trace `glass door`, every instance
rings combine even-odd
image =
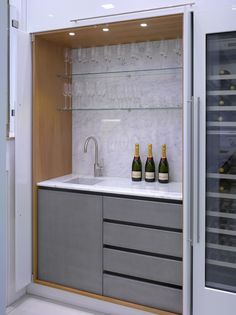
[[[193,288],[193,315],[234,315],[236,308],[236,22],[236,10],[230,6],[226,7],[222,6],[211,11],[196,11],[194,17],[194,105],[193,130],[194,137],[193,156],[194,160],[193,167]]]
[[[206,102],[206,230],[205,277],[206,287],[234,292],[236,292],[236,32],[224,32],[226,33],[210,34],[206,35]]]

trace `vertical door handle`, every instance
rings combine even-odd
[[[194,141],[193,148],[193,161],[194,165],[193,174],[193,202],[194,216],[196,219],[196,242],[199,243],[200,241],[200,211],[199,207],[200,203],[199,204],[200,190],[199,176],[200,162],[200,109],[200,97],[197,97],[197,101],[195,107],[194,105],[193,120],[193,143]]]

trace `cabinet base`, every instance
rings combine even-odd
[[[43,281],[38,279],[34,279],[34,283],[47,286],[56,289],[64,290],[65,291],[82,295],[92,298],[101,300],[107,302],[121,305],[127,307],[132,308],[143,311],[148,312],[159,315],[176,315],[178,314],[164,311],[149,307],[120,300],[113,298],[108,297],[99,295],[76,289],[65,287],[64,286],[49,282]]]

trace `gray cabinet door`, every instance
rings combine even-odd
[[[38,279],[85,291],[102,294],[102,197],[100,196],[70,192],[39,189],[38,192]]]

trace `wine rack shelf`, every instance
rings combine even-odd
[[[232,122],[228,121],[222,122],[208,121],[207,123],[207,127],[236,127],[236,122]]]
[[[235,79],[236,81],[236,74],[228,74],[224,75],[209,75],[207,78],[207,80],[211,81],[218,80],[233,80]]]
[[[213,211],[207,211],[207,215],[217,217],[223,218],[227,218],[236,219],[236,214],[234,213],[228,213]]]
[[[236,248],[232,246],[223,245],[210,243],[206,243],[207,248],[215,249],[220,250],[228,251],[232,252],[236,252]]]
[[[226,193],[221,193],[211,192],[207,192],[206,196],[209,197],[221,199],[221,198],[232,199],[236,200],[236,192],[232,194]]]
[[[208,90],[207,95],[212,96],[223,96],[232,95],[236,95],[236,90],[216,90],[214,91],[209,91]]]
[[[207,135],[217,135],[232,136],[236,136],[236,130],[207,130]]]
[[[236,180],[236,174],[227,174],[211,173],[207,173],[207,178],[223,179],[227,179]]]
[[[207,111],[221,111],[219,112],[224,111],[236,111],[236,106],[208,106]]]
[[[236,269],[236,263],[233,263],[222,261],[210,259],[207,259],[206,262],[208,264],[219,266],[230,268],[232,268]]]
[[[236,236],[236,231],[232,230],[223,229],[217,228],[208,227],[207,226],[206,231],[212,233],[223,234],[227,235]]]

